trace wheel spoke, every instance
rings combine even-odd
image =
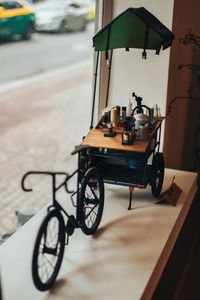
[[[55,266],[54,266],[50,260],[50,258],[49,260],[47,256],[46,255],[46,259],[49,265],[54,269]],[[55,256],[54,255],[54,257],[55,257]],[[57,257],[58,257],[58,256],[57,255]]]
[[[99,200],[94,191],[92,187],[89,185],[89,187],[92,193],[95,198],[96,202],[99,202]],[[93,199],[92,198],[92,200],[93,200]]]
[[[86,207],[90,209],[91,209],[87,215],[86,214],[85,219],[87,219],[93,211],[96,215],[97,217],[97,215],[94,211],[94,210],[97,206],[99,204],[96,204],[96,206],[95,204],[93,208],[90,207]]]
[[[48,263],[47,259],[45,255],[43,257],[45,261],[44,261],[43,265],[39,267],[39,269],[41,273],[41,278],[43,279],[43,283],[45,279],[47,281],[49,277],[48,274],[49,276],[49,267],[48,269],[49,261]]]

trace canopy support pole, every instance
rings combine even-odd
[[[95,75],[94,73],[95,79],[94,84],[93,99],[92,107],[91,122],[90,129],[94,128],[93,127],[93,122],[94,112],[95,102],[96,92],[97,76],[98,67],[99,55],[99,50],[97,53],[96,64]]]
[[[107,87],[106,102],[105,107],[107,107],[108,103],[109,90],[110,84],[110,80],[111,70],[112,60],[113,50],[111,50],[111,53],[109,63],[109,67],[108,82]]]
[[[144,43],[144,50],[142,54],[142,58],[146,59],[147,57],[147,52],[146,52],[148,40],[149,28],[148,24],[146,24],[145,36]]]

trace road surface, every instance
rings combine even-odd
[[[94,22],[88,24],[85,32],[72,32],[61,34],[43,34],[35,33],[30,41],[15,40],[9,41],[1,41],[0,44],[1,69],[0,76],[0,84],[12,80],[22,78],[57,68],[69,65],[83,60],[86,58],[91,56],[93,52],[92,45],[92,38],[94,34]]]

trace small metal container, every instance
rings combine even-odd
[[[150,122],[150,117],[148,115],[141,113],[134,115],[135,121],[135,127],[137,128],[141,125],[145,124],[149,124]]]
[[[139,141],[144,141],[148,139],[149,137],[149,125],[147,124],[140,124],[137,129],[137,136]]]
[[[125,145],[131,145],[133,141],[134,135],[134,131],[132,130],[130,131],[123,131],[122,136],[122,144]]]

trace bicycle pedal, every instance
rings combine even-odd
[[[70,216],[69,217],[67,223],[65,227],[65,229],[66,233],[70,236],[72,235],[76,227],[76,220],[74,216],[72,215]]]

